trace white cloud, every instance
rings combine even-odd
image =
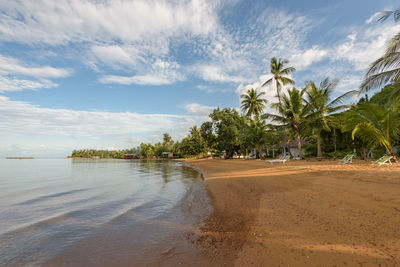
[[[381,24],[374,27],[360,28],[349,34],[345,40],[332,50],[329,57],[336,60],[345,60],[351,63],[354,67],[356,71],[363,71],[376,59],[383,55],[386,46],[390,39],[394,37],[400,30],[400,25],[396,24]]]
[[[60,68],[56,68],[48,66],[36,67],[38,66],[29,66],[25,63],[17,59],[10,57],[0,55],[0,92],[10,91],[33,90],[41,88],[47,88],[56,87],[57,84],[45,78],[61,78],[66,77],[70,75],[71,71],[66,69]],[[30,77],[36,80],[24,78],[25,77]]]
[[[115,83],[128,85],[132,84],[145,85],[164,85],[173,83],[178,79],[171,79],[172,77],[161,76],[155,75],[138,75],[127,77],[128,76],[107,75],[100,78],[100,82],[103,83]]]
[[[115,68],[132,67],[138,64],[138,61],[143,60],[143,58],[137,48],[133,46],[109,45],[95,45],[91,47],[91,51],[94,58],[92,59],[95,64],[102,64],[110,66],[110,65]]]
[[[268,8],[248,19],[243,27],[231,28],[219,21],[220,8],[229,8],[230,3],[224,5],[221,1],[196,0],[180,1],[147,1],[143,0],[129,1],[118,0],[112,1],[73,1],[17,0],[9,3],[0,3],[0,40],[33,44],[44,44],[52,46],[73,44],[80,49],[79,54],[81,60],[104,75],[99,81],[109,83],[113,82],[127,84],[170,84],[193,74],[207,81],[221,83],[247,83],[257,78],[257,73],[264,71],[268,64],[266,55],[289,57],[290,53],[301,54],[303,50],[309,53],[301,62],[307,64],[317,61],[323,51],[309,51],[301,45],[312,25],[308,17],[298,14],[293,14],[280,10]],[[172,54],[183,43],[195,60],[167,75],[150,70],[155,61],[173,62],[177,61]],[[125,72],[115,74],[115,70]]]
[[[222,66],[214,65],[200,65],[194,67],[195,71],[199,74],[202,79],[206,81],[216,82],[227,83],[236,83],[245,82],[249,80],[249,79],[244,77],[238,76],[234,76],[236,75],[226,73]]]
[[[377,12],[375,13],[370,17],[366,20],[366,24],[369,24],[377,20],[377,19],[381,13],[382,12]]]
[[[289,59],[292,53],[296,53],[300,54],[304,52],[303,43],[307,34],[311,27],[311,20],[304,16],[270,8],[266,8],[261,14],[255,14],[241,25],[231,29],[228,25],[221,25],[216,32],[211,35],[205,42],[197,42],[197,51],[202,53],[200,61],[191,65],[190,72],[206,81],[221,83],[249,83],[253,80],[256,80],[258,74],[264,72],[269,66],[270,55]],[[314,55],[313,61],[317,61]]]
[[[184,76],[178,72],[180,67],[178,63],[174,62],[169,62],[160,60],[156,60],[152,65],[151,69],[147,69],[147,71],[142,74],[131,76],[110,75],[106,75],[100,78],[100,82],[105,83],[116,83],[130,85],[128,84],[151,85],[161,85],[170,84],[179,81],[184,80]]]
[[[304,51],[298,51],[297,53],[292,55],[290,59],[290,64],[295,67],[297,71],[303,70],[307,67],[314,63],[318,62],[324,59],[327,55],[327,51],[323,49],[321,49],[317,46],[313,46],[313,47]]]
[[[16,75],[21,75],[33,77],[37,77],[56,78],[66,77],[70,75],[70,70],[59,68],[54,68],[49,66],[39,67],[28,66],[24,63],[14,58],[0,55],[0,75],[5,75],[9,74]]]
[[[0,96],[0,114],[1,128],[2,132],[15,133],[47,134],[50,135],[66,135],[87,136],[110,135],[135,134],[142,133],[165,131],[173,130],[186,132],[189,128],[198,123],[204,118],[200,116],[186,116],[162,114],[142,114],[127,112],[78,111],[77,110],[44,108],[20,101],[11,101],[8,97]]]
[[[360,75],[354,75],[348,74],[350,75],[345,75],[340,78],[338,86],[336,89],[336,91],[340,93],[344,93],[352,90],[356,90],[360,88],[359,87],[362,81],[362,76]]]
[[[203,105],[196,103],[188,103],[190,104],[186,104],[184,107],[188,113],[192,114],[201,115],[207,115],[212,112],[213,108],[214,109],[216,108],[212,106]]]
[[[116,0],[112,1],[62,0],[57,1],[35,0],[17,0],[7,3],[0,1],[0,41],[47,45],[55,47],[60,45],[65,46],[72,44],[79,50],[79,60],[105,75],[100,81],[105,82],[121,82],[125,84],[137,83],[142,84],[168,84],[180,80],[186,75],[181,72],[161,74],[149,72],[155,60],[168,61],[174,61],[169,55],[171,46],[198,38],[207,38],[215,32],[219,26],[217,12],[218,1],[203,1],[199,0],[177,1],[160,0],[156,1],[138,0],[132,1]],[[115,70],[131,74],[124,77],[117,77],[125,75],[115,74]]]
[[[136,42],[145,39],[150,40],[156,36],[171,36],[189,33],[198,34],[206,34],[215,29],[216,21],[213,12],[213,4],[198,0],[186,1],[148,1],[144,0],[128,1],[119,0],[109,1],[74,1],[62,0],[56,1],[34,0],[16,0],[9,2],[1,2],[0,7],[2,11],[0,15],[0,39],[7,41],[16,41],[24,43],[43,43],[52,45],[67,44],[71,42],[108,42],[120,41],[124,43]]]
[[[57,87],[57,84],[54,83],[45,79],[41,79],[38,81],[27,80],[21,79],[16,79],[5,77],[0,75],[0,93],[8,91],[19,91],[27,89],[28,90],[33,90],[42,88],[46,88]]]

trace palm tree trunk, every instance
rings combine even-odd
[[[321,144],[321,138],[320,133],[321,135],[321,131],[319,128],[317,131],[317,157],[322,157]]]
[[[365,160],[367,159],[367,154],[368,152],[366,148],[364,146],[363,149],[362,158],[360,159]]]
[[[334,148],[334,152],[338,151],[337,150],[337,141],[336,130],[334,127],[333,132],[333,136]]]
[[[263,159],[262,152],[262,148],[261,148],[257,149],[257,150],[259,154],[259,158],[262,159]]]
[[[300,134],[298,132],[297,134],[297,144],[299,152],[299,155],[302,160],[304,157],[302,149]]]
[[[278,97],[279,102],[281,102],[280,93],[280,86],[279,82],[277,78],[275,78],[276,84],[277,95]]]

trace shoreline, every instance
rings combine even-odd
[[[49,259],[41,265],[46,266],[100,266],[186,266],[190,265],[197,266],[210,266],[209,260],[198,248],[196,241],[201,234],[200,230],[204,222],[211,212],[211,206],[204,180],[199,170],[182,162],[175,162],[171,161],[172,165],[178,165],[188,169],[191,180],[181,198],[168,209],[153,218],[147,219],[145,224],[141,219],[141,209],[146,209],[146,204],[129,210],[110,221],[100,225],[94,233],[72,245],[60,253]]]
[[[215,265],[243,266],[288,265],[294,266],[347,265],[395,265],[400,263],[400,232],[397,228],[400,223],[400,166],[397,162],[391,166],[374,167],[363,161],[357,160],[352,164],[338,166],[337,161],[291,161],[285,164],[268,164],[264,161],[248,160],[195,159],[184,161],[189,165],[200,170],[204,177],[214,210],[206,222],[196,243]]]

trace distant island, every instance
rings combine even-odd
[[[34,157],[6,157],[6,159],[34,159]]]

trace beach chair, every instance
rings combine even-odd
[[[354,156],[354,154],[349,154],[347,155],[342,159],[339,160],[339,164],[343,164],[352,163],[352,160]]]
[[[380,166],[383,165],[392,165],[391,163],[391,159],[394,157],[390,156],[384,155],[386,156],[383,156],[377,160],[371,163],[371,165],[376,165]]]
[[[290,155],[285,155],[287,156],[280,155],[282,156],[278,159],[271,160],[267,160],[266,162],[271,163],[276,163],[274,162],[280,163],[284,163],[290,159]]]
[[[278,162],[284,158],[284,156],[285,155],[281,154],[278,159],[266,160],[266,162],[271,162],[269,163]]]

